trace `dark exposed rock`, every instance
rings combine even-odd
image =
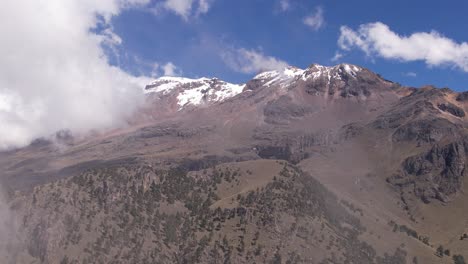
[[[391,110],[378,117],[371,125],[373,128],[382,129],[395,129],[392,135],[392,142],[409,142],[414,141],[418,143],[433,143],[441,141],[443,139],[452,139],[457,137],[461,134],[462,126],[458,123],[454,123],[445,118],[440,116],[440,108],[442,107],[445,111],[449,111],[453,114],[459,116],[464,114],[463,110],[449,103],[443,104],[439,104],[437,108],[433,100],[439,101],[444,98],[449,91],[430,87],[426,87],[417,90],[407,96],[402,98]]]
[[[401,99],[399,103],[394,108],[394,109],[380,116],[371,124],[373,128],[382,129],[393,128],[397,128],[405,123],[410,119],[413,119],[421,115],[436,114],[437,110],[433,105],[433,104],[427,101],[415,101],[419,98],[412,98],[412,95],[405,98]]]
[[[30,143],[30,147],[37,147],[35,148],[41,147],[48,146],[53,143],[49,140],[44,138],[38,138],[34,140]]]
[[[306,133],[300,132],[282,135],[271,132],[263,131],[259,130],[255,135],[255,139],[263,141],[263,143],[255,146],[257,153],[261,158],[268,159],[283,159],[295,164],[296,164],[302,160],[308,158],[314,152],[314,147],[329,147],[337,141],[337,135],[334,131],[328,130],[323,130],[311,133]]]
[[[163,127],[165,128],[157,127],[145,127],[136,132],[134,137],[137,138],[147,139],[151,138],[160,137],[168,135],[172,135],[176,133],[176,129],[173,127]]]
[[[181,161],[174,161],[174,163],[178,163],[178,164],[177,168],[184,171],[196,171],[208,168],[219,164],[233,161],[233,159],[228,157],[212,155],[208,155],[200,159],[184,159]]]
[[[328,95],[338,95],[345,98],[356,97],[369,97],[374,91],[391,88],[395,84],[380,77],[380,76],[365,69],[345,64],[341,64],[323,72],[316,78],[308,80],[305,85],[305,90],[308,94],[315,95],[324,95],[328,90]],[[325,71],[320,66],[312,65],[308,70],[309,74],[318,74],[318,72]]]
[[[29,242],[27,246],[28,253],[32,256],[44,261],[47,253],[47,236],[46,231],[44,225],[44,223],[41,223],[35,227],[32,232],[31,237],[32,238]]]
[[[278,124],[284,123],[291,119],[305,116],[307,114],[313,111],[310,107],[303,106],[292,103],[292,99],[286,96],[282,96],[277,100],[275,100],[268,102],[264,109],[264,114],[266,118],[265,121],[269,123],[274,123],[272,124],[280,123]]]
[[[342,127],[340,130],[339,138],[345,140],[351,139],[352,138],[362,133],[363,128],[362,125],[361,125],[357,123],[351,123]]]
[[[463,117],[465,116],[465,112],[459,107],[451,103],[443,103],[438,105],[438,108],[443,111],[451,114],[458,117]]]
[[[363,96],[368,96],[371,94],[371,90],[378,84],[378,80],[371,78],[368,76],[357,75],[356,77],[347,75],[343,75],[342,78],[345,84],[345,86],[341,89],[340,96],[344,97]]]
[[[304,88],[307,93],[311,95],[322,95],[326,93],[327,81],[325,80],[327,79],[321,78],[317,80],[312,82],[308,82],[306,83]]]
[[[404,187],[412,186],[415,195],[425,201],[429,201],[429,199],[437,199],[443,201],[447,201],[450,195],[454,194],[460,190],[462,186],[465,174],[466,162],[466,153],[468,146],[466,139],[442,146],[436,145],[427,152],[422,154],[410,157],[405,160],[402,165],[402,173],[391,178],[389,182],[397,186]]]
[[[73,136],[72,132],[69,130],[61,130],[55,133],[55,138],[58,142],[63,143],[72,142],[74,137]]]
[[[430,143],[434,142],[438,142],[445,137],[452,137],[457,135],[458,126],[445,119],[441,118],[435,118],[433,119],[422,119],[407,123],[401,126],[393,133],[392,138],[393,142],[413,141]]]
[[[245,86],[244,91],[248,90],[252,90],[254,91],[259,88],[263,86],[264,82],[263,81],[265,80],[257,79],[253,79],[249,81],[248,81]]]
[[[258,155],[262,158],[267,159],[279,159],[290,160],[292,156],[292,154],[290,146],[259,146],[257,147],[258,151]]]
[[[214,128],[210,126],[198,127],[179,127],[175,125],[170,126],[162,126],[146,127],[138,130],[134,132],[126,139],[130,141],[142,139],[144,140],[153,138],[157,138],[167,136],[187,138],[201,135],[210,131]]]
[[[459,93],[457,97],[456,98],[457,101],[459,101],[463,102],[468,101],[468,91],[463,92]]]

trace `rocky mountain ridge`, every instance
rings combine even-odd
[[[149,97],[168,98],[175,98],[179,111],[185,108],[205,106],[221,102],[233,97],[243,92],[249,92],[258,87],[274,87],[276,86],[285,87],[293,85],[298,82],[306,83],[311,87],[309,93],[320,93],[314,86],[323,86],[324,84],[335,89],[341,89],[341,96],[365,96],[370,92],[366,90],[361,92],[350,90],[347,84],[351,79],[366,78],[365,76],[370,74],[370,71],[355,65],[347,64],[342,64],[334,66],[322,66],[317,64],[313,64],[305,69],[289,66],[283,69],[263,72],[255,76],[245,84],[235,84],[226,82],[216,78],[204,78],[193,79],[182,77],[161,77],[148,84],[145,88],[145,92]]]
[[[280,70],[260,73],[244,85],[229,84],[218,79],[190,79],[175,77],[162,77],[146,87],[147,103],[140,113],[142,122],[135,122],[127,128],[81,138],[66,134],[60,146],[47,140],[40,140],[25,148],[0,153],[1,183],[9,188],[9,206],[18,223],[19,250],[8,256],[12,263],[77,263],[94,261],[120,263],[420,263],[456,263],[468,255],[464,237],[468,234],[466,192],[468,105],[466,93],[432,87],[415,88],[402,86],[364,68],[348,64],[330,67],[312,65],[306,69],[290,67]]]

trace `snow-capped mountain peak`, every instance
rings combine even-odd
[[[257,75],[252,79],[262,83],[263,85],[268,86],[279,84],[283,84],[286,85],[298,80],[306,81],[310,79],[315,80],[324,77],[329,80],[334,79],[342,79],[342,75],[345,74],[355,78],[359,72],[363,70],[363,68],[354,65],[348,64],[341,64],[334,66],[324,66],[316,64],[312,64],[311,66],[305,69],[301,69],[296,67],[289,66],[283,69],[279,70],[266,71]]]
[[[193,79],[181,77],[160,77],[145,87],[145,93],[157,95],[158,97],[167,96],[172,96],[177,98],[177,102],[180,111],[187,106],[195,106],[203,104],[211,104],[223,101],[242,92],[244,88],[245,84],[234,84],[226,82],[216,78],[203,78]]]
[[[263,83],[263,85],[268,86],[270,86],[274,84],[283,84],[288,83],[293,80],[301,78],[304,79],[304,76],[305,70],[295,67],[289,66],[285,68],[280,70],[278,70],[266,71],[259,74],[254,77],[253,80],[259,81]]]
[[[328,80],[333,79],[342,79],[343,74],[346,74],[352,77],[356,78],[357,74],[363,70],[363,68],[354,65],[348,64],[341,64],[334,66],[325,66],[314,64],[306,70],[306,78],[310,76],[315,79],[322,77],[326,77]]]
[[[331,82],[339,82],[351,79],[356,79],[363,70],[363,68],[349,64],[341,64],[334,66],[325,66],[313,64],[305,69],[289,66],[282,69],[262,72],[257,75],[247,84],[235,84],[226,82],[216,78],[206,78],[206,77],[195,79],[180,77],[160,77],[145,87],[145,93],[151,98],[164,99],[177,110],[181,110],[188,107],[210,105],[224,101],[245,91],[255,89],[251,83],[255,83],[254,87],[278,87],[283,88],[288,87],[296,82],[325,82],[325,85],[330,85]]]

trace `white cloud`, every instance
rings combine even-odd
[[[392,59],[404,61],[423,61],[430,66],[443,66],[445,65],[457,67],[468,73],[468,42],[458,43],[453,40],[446,37],[435,31],[414,33],[409,36],[402,36],[390,30],[388,26],[379,22],[361,25],[356,31],[346,26],[341,26],[341,34],[338,41],[339,47],[344,50],[350,50],[354,48],[360,49],[368,56],[378,56],[387,59]]]
[[[180,16],[187,21],[192,15],[196,16],[207,13],[211,7],[213,0],[166,0],[163,4],[164,8],[171,11]]]
[[[171,62],[170,62],[166,64],[162,67],[163,69],[165,77],[166,76],[172,76],[179,75],[175,72],[177,71],[177,67]]]
[[[336,51],[334,56],[331,60],[332,62],[336,62],[340,60],[344,55],[344,54],[338,51]]]
[[[178,15],[179,15],[185,19],[187,19],[190,14],[191,10],[192,10],[193,0],[166,0],[164,4],[165,8],[172,11]]]
[[[171,62],[168,62],[160,67],[164,76],[179,76],[182,74],[180,69],[175,65]]]
[[[265,55],[260,51],[249,50],[241,48],[239,49],[233,49],[226,51],[221,55],[226,64],[231,68],[236,71],[247,74],[270,70],[279,70],[283,69],[288,66],[288,63],[273,57]]]
[[[314,13],[311,14],[303,19],[303,23],[308,26],[313,30],[316,31],[322,28],[325,24],[324,16],[324,12],[322,7],[317,7]]]
[[[168,62],[165,64],[153,63],[152,66],[151,78],[157,78],[163,76],[181,76],[182,74],[182,70],[174,64],[172,62]]]
[[[404,74],[405,76],[410,77],[417,77],[417,74],[414,72],[408,72]]]
[[[26,0],[4,0],[0,12],[0,32],[3,37],[0,46],[0,119],[0,149],[26,145],[35,138],[52,134],[59,130],[68,129],[77,134],[124,125],[126,120],[144,99],[142,89],[149,79],[142,77],[136,77],[128,74],[119,68],[109,64],[102,45],[117,45],[122,41],[111,29],[110,20],[125,8],[146,4],[150,0],[50,0],[46,1]],[[92,29],[98,26],[106,29],[96,34]]]
[[[280,0],[279,4],[280,6],[280,10],[283,12],[285,12],[291,9],[291,5],[290,0]]]
[[[215,0],[199,0],[197,12],[197,15],[202,14],[204,14],[208,12],[211,7],[212,3]]]

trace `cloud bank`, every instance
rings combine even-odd
[[[399,35],[391,30],[388,26],[379,22],[360,25],[358,29],[354,30],[346,26],[342,26],[340,30],[341,32],[338,42],[338,46],[343,50],[360,49],[368,56],[374,56],[407,62],[412,61],[423,61],[429,66],[450,66],[458,68],[468,73],[468,42],[459,43],[449,38],[445,37],[436,31],[426,32],[419,32],[406,36]]]
[[[222,58],[228,67],[238,72],[249,74],[254,73],[271,70],[279,70],[283,69],[289,65],[286,62],[271,56],[264,55],[261,51],[250,50],[243,48],[238,49],[232,49],[221,54]]]
[[[38,137],[49,135],[59,130],[68,129],[75,133],[84,133],[90,130],[111,128],[125,123],[126,120],[143,100],[142,89],[149,79],[142,77],[138,78],[128,74],[119,68],[110,65],[105,54],[104,46],[118,45],[122,40],[112,32],[111,18],[117,15],[124,9],[148,4],[149,0],[4,0],[0,12],[0,33],[4,36],[0,48],[0,121],[0,149],[23,146]]]

